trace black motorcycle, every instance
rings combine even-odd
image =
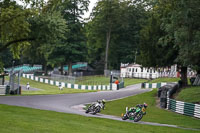
[[[102,109],[106,108],[105,107],[105,100],[98,100],[98,101],[90,105],[86,111],[84,112],[87,113],[91,112],[93,114],[99,113],[101,110]]]

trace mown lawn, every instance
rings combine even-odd
[[[103,84],[104,85],[108,85],[110,82],[110,77],[100,76],[86,76],[84,77],[78,81],[76,81],[76,84],[92,85],[99,85]],[[132,85],[140,83],[147,82],[147,80],[145,79],[140,79],[128,78],[124,78],[123,80],[125,84],[124,83],[125,87],[131,85]]]
[[[192,87],[183,88],[180,92],[176,98],[176,99],[181,101],[193,103],[197,103],[200,104],[200,86],[190,86]]]
[[[59,94],[74,93],[80,93],[93,92],[95,91],[89,90],[91,91],[87,90],[71,89],[67,88],[63,88],[63,90],[58,90],[60,89],[56,86],[51,85],[34,81],[30,79],[22,78],[21,76],[20,82],[21,83],[19,84],[26,85],[28,81],[30,85],[30,87],[41,89],[42,90],[34,91],[23,91],[22,89],[22,95],[34,95],[41,94],[39,95],[44,94]]]
[[[84,76],[80,78],[77,78],[79,79],[75,81],[76,84],[89,85],[108,85],[110,82],[110,78],[108,77],[106,77],[102,75],[98,76]]]
[[[124,78],[124,82],[125,86],[134,85],[132,84],[137,84],[149,81],[145,79],[134,79],[128,78]]]
[[[149,83],[155,83],[168,82],[177,82],[181,79],[179,78],[156,78],[158,79],[150,80]]]
[[[0,113],[1,117],[0,126],[0,132],[3,133],[132,133],[130,132],[137,133],[192,133],[198,133],[199,131],[186,130],[174,128],[166,127],[155,126],[143,125],[140,124],[123,122],[111,120],[98,118],[86,117],[77,115],[48,111],[13,106],[4,105],[0,105]]]
[[[125,109],[128,105],[128,107],[132,107],[138,104],[143,104],[145,101],[148,105],[147,112],[147,115],[141,120],[143,121],[160,123],[165,124],[169,124],[176,125],[189,128],[199,128],[200,130],[200,119],[193,118],[188,116],[181,115],[167,110],[161,109],[156,106],[156,99],[157,89],[154,89],[153,91],[141,94],[134,96],[129,97],[122,99],[113,101],[106,103],[106,109],[101,113],[105,114],[119,116],[122,114],[120,113],[125,113]]]

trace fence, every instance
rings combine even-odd
[[[152,79],[166,77],[172,77],[172,78],[178,77],[181,75],[176,72],[160,72],[152,73],[146,72],[148,73],[142,72],[121,72],[120,76],[122,77],[133,78],[139,78]],[[188,72],[187,75],[187,77],[194,77],[195,75],[195,73],[193,72]]]
[[[110,82],[110,77],[106,77],[102,75],[90,76],[82,76],[78,77],[72,76],[68,76],[56,74],[52,74],[50,78],[52,80],[62,82],[76,84],[92,85],[98,85],[96,84],[102,85],[109,84]],[[49,78],[48,76],[47,78]]]
[[[84,85],[76,84],[61,82],[48,79],[42,78],[27,74],[26,74],[21,75],[25,78],[26,78],[37,81],[43,83],[49,84],[51,85],[60,86],[68,88],[76,89],[87,90],[117,90],[117,86],[116,84],[102,85]]]
[[[72,76],[67,76],[56,74],[51,74],[51,79],[57,81],[69,83],[75,84],[76,77]]]
[[[104,70],[104,75],[106,76],[110,76],[112,73],[112,76],[120,77],[120,70]]]
[[[191,116],[198,118],[200,118],[200,104],[195,104],[179,101],[177,101],[173,99],[167,98],[167,109],[172,111],[178,113],[186,115]]]

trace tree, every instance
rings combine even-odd
[[[49,13],[45,12],[41,12],[38,16],[33,17],[29,19],[29,21],[31,25],[31,31],[30,36],[36,40],[32,42],[30,46],[27,47],[24,51],[25,56],[34,63],[38,63],[38,62],[43,64],[43,68],[45,71],[45,73],[47,73],[47,69],[46,69],[48,62],[48,60],[52,53],[53,49],[60,41],[61,40],[66,38],[65,35],[65,34],[67,31],[67,27],[66,22],[63,18],[59,12],[55,12]],[[29,50],[32,49],[31,51]]]
[[[14,57],[18,59],[21,47],[26,46],[24,45],[30,44],[27,42],[33,39],[28,37],[28,36],[30,32],[30,25],[27,21],[27,17],[29,17],[34,14],[33,13],[31,9],[24,9],[20,6],[16,4],[17,3],[9,0],[5,0],[0,2],[0,52],[1,52],[5,50],[9,47],[10,48],[12,52]]]
[[[88,30],[90,30],[88,35],[89,40],[90,40],[88,45],[92,45],[94,45],[89,43],[95,41],[96,45],[98,45],[96,51],[101,50],[99,51],[105,50],[104,54],[104,70],[107,70],[108,68],[109,49],[111,42],[111,38],[114,37],[112,33],[118,29],[119,19],[118,20],[119,10],[119,0],[112,1],[110,0],[102,0],[98,2],[96,7],[94,8],[92,13],[91,16],[92,20],[93,21],[89,22]],[[90,38],[91,36],[91,40]],[[94,46],[90,46],[92,47]],[[101,56],[100,58],[102,58]]]
[[[93,13],[91,15],[91,19],[87,26],[87,34],[88,40],[89,56],[88,58],[90,62],[95,62],[99,61],[100,63],[104,62],[104,70],[109,69],[120,69],[120,62],[127,63],[134,62],[135,54],[137,50],[139,42],[139,32],[141,28],[141,24],[143,23],[142,19],[144,19],[146,15],[145,14],[145,10],[142,3],[137,2],[129,0],[130,1],[121,1],[117,0],[113,1],[103,0],[98,2],[96,7],[93,9]]]
[[[61,40],[58,45],[54,45],[53,50],[52,48],[52,53],[49,59],[49,63],[54,65],[56,64],[60,64],[62,73],[63,65],[67,62],[69,70],[68,69],[68,74],[72,76],[72,63],[75,62],[79,61],[83,61],[86,55],[87,50],[86,47],[86,41],[84,33],[84,24],[81,19],[81,15],[83,15],[84,11],[88,11],[88,5],[89,1],[87,0],[71,0],[59,1],[51,0],[53,1],[49,1],[49,7],[47,7],[51,10],[45,9],[51,12],[52,11],[56,10],[60,11],[64,18],[67,23],[68,28],[68,32],[65,33],[65,35],[66,39]]]
[[[142,64],[146,64],[149,66],[159,66],[160,64],[164,66],[166,65],[177,64],[181,67],[181,79],[183,86],[187,86],[187,67],[192,65],[193,66],[199,66],[199,55],[200,57],[199,50],[199,36],[199,29],[197,28],[199,25],[198,17],[199,13],[198,7],[199,1],[193,1],[185,0],[181,1],[177,0],[170,0],[168,1],[156,1],[155,5],[151,6],[153,7],[151,12],[152,14],[151,18],[147,26],[144,26],[142,33],[147,37],[141,38],[141,58],[144,59]],[[164,57],[161,55],[167,55]],[[161,57],[163,58],[158,58]]]

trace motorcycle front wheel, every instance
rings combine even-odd
[[[134,121],[135,122],[137,122],[141,120],[143,116],[143,115],[144,114],[140,113],[136,115]]]
[[[98,108],[95,108],[92,114],[95,115],[95,114],[100,112],[100,107],[96,107]]]

